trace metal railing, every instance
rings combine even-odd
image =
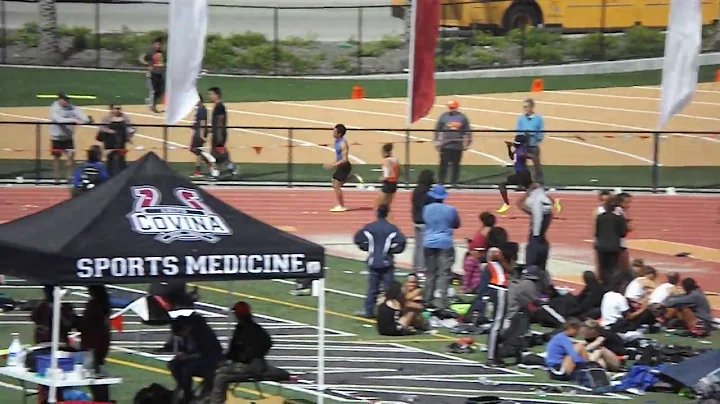
[[[621,187],[631,189],[659,190],[670,187],[697,190],[720,190],[720,151],[713,148],[720,135],[709,132],[571,131],[547,131],[541,147],[545,180],[548,185],[557,188],[596,189],[600,187]],[[332,161],[334,156],[333,141],[329,128],[285,127],[243,127],[229,127],[228,152],[240,167],[240,175],[224,180],[248,183],[288,185],[327,184],[332,173],[323,169],[322,162]],[[354,172],[360,174],[369,183],[378,183],[380,175],[380,149],[383,144],[394,143],[394,152],[403,164],[403,184],[411,186],[421,170],[437,171],[439,157],[433,141],[434,131],[417,129],[377,128],[373,129],[352,129],[346,136],[350,149],[350,158]],[[49,122],[0,122],[0,180],[11,183],[42,182],[54,179]],[[504,142],[512,139],[515,131],[484,130],[472,132],[473,141],[469,149],[464,152],[458,186],[468,188],[489,188],[502,181],[514,170]],[[133,161],[151,150],[170,163],[178,172],[188,175],[195,170],[196,158],[188,149],[191,133],[190,126],[174,126],[137,124],[133,143],[127,145],[127,159]],[[75,138],[76,158],[81,162],[85,157],[84,150],[95,144],[96,126],[86,125],[77,128]]]
[[[357,6],[275,7],[210,4],[209,33],[204,64],[207,71],[236,74],[283,75],[329,75],[391,73],[403,72],[407,65],[408,8],[389,5]],[[496,15],[487,10],[488,20],[472,20],[467,7],[484,7],[476,1],[449,1],[442,8],[442,19],[446,25],[438,44],[437,71],[449,71],[498,67],[655,57],[662,56],[665,43],[662,31],[622,22],[633,28],[615,30],[611,26],[621,24],[608,18],[608,7],[603,4],[596,10],[588,10],[581,24],[567,14],[564,20],[527,12],[518,16],[506,8],[513,2],[499,1],[486,4]],[[153,38],[167,35],[168,5],[166,1],[134,0],[56,1],[59,53],[57,60],[49,61],[38,50],[42,23],[37,0],[2,0],[0,5],[0,61],[4,64],[57,64],[71,66],[138,69],[137,57],[150,47]],[[715,27],[707,27],[704,32],[704,51],[720,51],[720,35]],[[584,35],[562,35],[563,23],[572,31],[591,32]],[[525,24],[545,23],[548,28],[521,29]],[[548,24],[562,24],[556,28]]]

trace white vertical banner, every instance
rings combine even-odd
[[[673,116],[681,111],[691,103],[694,91],[698,83],[699,65],[699,57],[701,50],[702,14],[701,0],[671,0],[669,23],[666,36],[662,76],[662,97],[658,129],[662,130]]]
[[[186,117],[193,109],[199,100],[197,86],[198,77],[201,71],[206,39],[208,19],[208,5],[207,0],[170,0],[168,43],[168,59],[166,77],[166,124],[171,125],[175,124]]]

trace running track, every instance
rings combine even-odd
[[[240,210],[273,225],[291,229],[300,236],[347,236],[349,241],[354,231],[373,219],[372,206],[376,193],[351,190],[345,191],[346,205],[352,210],[341,214],[332,214],[327,210],[335,204],[331,190],[303,189],[231,189],[215,188],[208,191]],[[720,198],[715,196],[691,196],[637,195],[628,214],[634,221],[637,230],[630,237],[640,239],[655,239],[720,249]],[[562,199],[564,208],[559,218],[552,224],[549,236],[554,248],[554,257],[589,264],[593,263],[590,243],[584,241],[591,238],[593,231],[592,213],[596,205],[596,198],[593,194],[552,194]],[[65,188],[51,187],[25,187],[21,188],[5,188],[0,191],[0,223],[37,212],[67,199],[70,195]],[[648,263],[665,270],[673,268],[696,278],[705,291],[720,292],[720,277],[714,276],[720,269],[720,263],[703,261],[687,258],[633,251],[631,256],[645,258]],[[452,192],[448,202],[460,211],[463,227],[455,234],[458,239],[471,236],[478,224],[477,215],[484,210],[494,211],[499,205],[500,199],[496,192]],[[412,235],[409,192],[398,192],[393,208],[393,220],[407,234]],[[512,208],[507,216],[499,219],[499,224],[507,229],[513,238],[521,241],[525,239],[528,229],[527,215]]]

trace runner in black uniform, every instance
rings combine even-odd
[[[215,159],[217,165],[224,165],[227,172],[233,177],[237,173],[237,166],[231,161],[230,154],[226,147],[227,137],[227,115],[225,107],[222,101],[222,95],[221,91],[218,87],[214,87],[209,90],[210,101],[214,104],[211,123],[212,129],[212,137],[211,154]]]
[[[215,160],[211,155],[203,151],[202,148],[208,136],[207,115],[207,110],[204,104],[204,100],[200,94],[197,106],[194,122],[194,126],[192,130],[192,135],[190,147],[190,151],[197,156],[195,172],[191,177],[198,178],[203,176],[200,170],[200,166],[202,161],[206,163],[210,169],[211,175],[216,176],[214,164]]]

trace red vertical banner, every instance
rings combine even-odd
[[[412,0],[411,18],[413,19],[411,25],[411,36],[409,53],[409,79],[408,83],[409,123],[413,123],[428,115],[434,104],[436,95],[435,76],[435,57],[440,25],[442,0]]]

